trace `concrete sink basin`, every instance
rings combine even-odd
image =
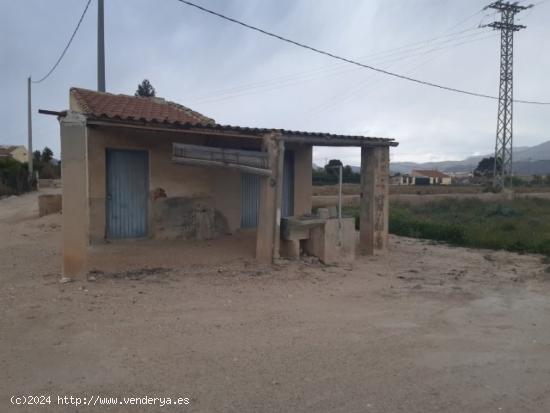
[[[311,216],[301,216],[297,217],[291,216],[293,217],[286,217],[281,219],[281,237],[285,240],[297,240],[308,239],[310,229],[324,225],[327,221],[327,219]]]

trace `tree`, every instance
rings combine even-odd
[[[343,165],[341,161],[336,159],[331,159],[324,167],[327,174],[327,175],[332,176],[336,176],[336,178],[339,174],[339,170],[338,167]]]
[[[0,158],[0,195],[4,195],[19,194],[31,190],[31,187],[29,182],[28,165],[21,163],[14,159],[7,157],[9,158]]]
[[[43,163],[50,163],[53,158],[53,153],[51,149],[47,147],[45,147],[42,152],[41,157],[42,164]]]
[[[41,151],[37,150],[33,152],[33,160],[34,170],[38,172],[40,178],[47,179],[56,179],[60,178],[60,165],[55,165],[52,163],[53,157],[53,152],[50,148],[46,147]]]
[[[474,176],[483,177],[491,177],[494,175],[495,161],[495,157],[489,157],[487,158],[483,158],[478,164],[478,165],[474,171]],[[501,166],[501,162],[498,162],[497,168],[500,172]]]
[[[36,170],[41,163],[41,159],[42,155],[40,151],[39,150],[35,150],[34,152],[33,150],[33,164],[35,167]]]
[[[345,180],[352,178],[354,174],[352,167],[350,165],[346,165],[343,169],[343,179],[347,179]]]
[[[135,96],[144,97],[154,97],[156,96],[156,92],[154,88],[151,84],[148,79],[144,79],[138,86],[138,87],[135,93]]]
[[[532,178],[531,183],[535,185],[542,185],[544,184],[544,180],[543,176],[539,175],[533,175]]]

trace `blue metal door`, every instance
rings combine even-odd
[[[284,151],[283,178],[282,205],[282,217],[293,216],[294,212],[294,152],[290,151]]]
[[[259,203],[260,195],[260,187],[261,177],[258,175],[243,173],[241,175],[241,228],[255,228],[258,224]]]
[[[148,233],[147,227],[148,215],[148,151],[126,150],[107,150],[107,189],[106,214],[107,238],[135,238],[146,237]]]

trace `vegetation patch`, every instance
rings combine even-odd
[[[524,253],[539,253],[550,257],[550,201],[536,198],[526,198],[497,202],[488,202],[477,199],[449,199],[418,205],[400,202],[390,203],[390,215],[389,230],[392,234],[409,237],[442,241],[455,245],[477,248],[499,249]],[[349,215],[355,216],[357,228],[359,225],[359,208],[348,208],[344,211]]]

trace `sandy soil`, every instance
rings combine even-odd
[[[81,412],[170,411],[215,412],[549,412],[550,408],[550,278],[540,257],[499,252],[467,250],[392,236],[389,253],[358,259],[353,267],[322,266],[313,259],[261,267],[228,253],[220,257],[217,242],[195,247],[211,258],[208,264],[191,263],[175,266],[167,259],[163,267],[128,270],[106,266],[94,273],[95,281],[82,280],[59,285],[60,215],[36,218],[36,194],[0,200],[0,275],[3,287],[0,291],[0,412],[53,411]],[[106,408],[45,406],[16,408],[8,403],[12,394],[151,396],[191,397],[189,407]],[[136,248],[120,244],[115,249],[124,257]],[[195,255],[190,244],[188,254]]]

